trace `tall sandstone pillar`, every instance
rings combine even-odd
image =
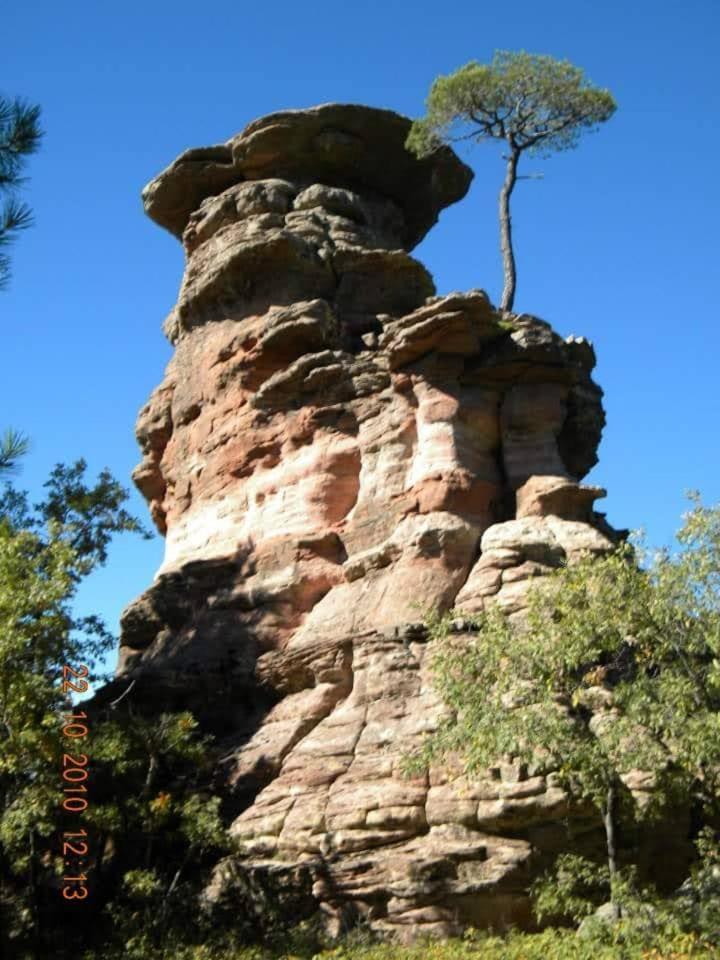
[[[195,711],[226,747],[222,770],[239,812],[231,828],[240,853],[217,866],[207,903],[232,902],[235,881],[244,873],[267,879],[323,912],[333,930],[361,915],[375,929],[402,937],[529,921],[527,881],[566,842],[561,820],[575,816],[578,834],[593,829],[549,777],[506,763],[473,783],[448,767],[411,780],[401,776],[400,759],[439,721],[443,708],[432,688],[424,613],[433,608],[479,611],[491,601],[520,617],[530,580],[585,551],[604,552],[612,546],[612,532],[592,507],[601,490],[578,483],[593,465],[604,420],[590,343],[559,336],[545,322],[528,315],[500,316],[481,290],[437,296],[428,271],[409,254],[445,207],[464,196],[473,174],[447,147],[420,162],[403,148],[410,121],[387,110],[330,104],[261,118],[223,145],[187,151],[144,190],[146,211],[182,241],[187,261],[179,297],[164,329],[176,349],[161,383],[139,415],[137,434],[144,458],[133,475],[166,542],[165,559],[152,586],[124,612],[119,678],[135,681],[135,696]]]

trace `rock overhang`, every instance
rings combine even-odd
[[[224,144],[187,150],[143,189],[143,203],[148,216],[180,239],[193,212],[206,200],[243,181],[282,178],[341,187],[394,200],[404,214],[403,244],[408,251],[418,244],[435,222],[441,210],[464,197],[474,175],[449,147],[441,147],[420,161],[404,145],[411,123],[409,118],[390,110],[355,104],[328,103],[306,109],[280,111],[257,119]]]

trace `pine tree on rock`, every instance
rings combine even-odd
[[[524,153],[545,155],[575,147],[582,131],[594,129],[614,113],[617,105],[608,90],[592,87],[586,81],[582,70],[565,61],[524,52],[497,51],[489,66],[472,61],[448,76],[437,77],[426,102],[427,115],[413,123],[406,145],[417,157],[425,156],[440,144],[469,140],[497,139],[506,145],[506,171],[499,198],[500,240],[504,271],[504,283],[500,307],[503,312],[512,312],[516,288],[516,269],[509,202],[517,181],[519,160]]]

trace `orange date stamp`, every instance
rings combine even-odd
[[[82,752],[83,742],[88,735],[87,712],[75,710],[71,713],[64,713],[62,720],[62,734],[65,739],[62,762],[63,799],[62,807],[65,812],[76,817],[78,829],[62,832],[62,853],[64,864],[62,896],[69,901],[86,899],[88,895],[87,878],[84,869],[88,861],[87,829],[81,827],[82,818],[88,808],[88,755]],[[62,692],[69,697],[71,693],[85,693],[88,689],[88,667],[82,663],[76,670],[66,664],[62,669]]]

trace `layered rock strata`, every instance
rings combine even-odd
[[[124,612],[119,676],[157,699],[194,709],[228,746],[223,769],[239,810],[231,829],[240,855],[219,866],[208,901],[231,897],[236,872],[274,873],[306,888],[335,930],[354,917],[365,916],[373,928],[410,938],[422,932],[455,933],[464,923],[499,926],[529,921],[527,882],[548,858],[567,843],[567,829],[595,844],[597,826],[584,810],[572,810],[554,780],[508,762],[471,783],[450,767],[410,780],[401,775],[400,761],[438,721],[443,708],[433,690],[424,612],[433,608],[478,611],[492,602],[520,616],[531,580],[585,551],[604,552],[612,546],[612,533],[592,504],[604,491],[579,484],[594,462],[604,420],[591,345],[583,339],[562,338],[535,316],[499,315],[481,290],[437,296],[429,273],[410,253],[445,206],[463,197],[473,175],[446,147],[420,163],[403,148],[410,121],[388,111],[335,104],[263,117],[222,146],[187,151],[145,189],[148,215],[181,239],[188,259],[178,301],[165,326],[176,349],[163,380],[139,415],[137,433],[144,459],[133,475],[168,546],[154,584]]]

